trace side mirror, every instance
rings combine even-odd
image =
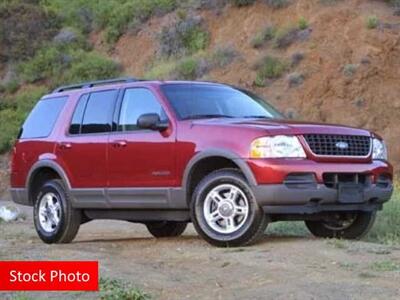
[[[137,122],[137,126],[142,129],[146,129],[157,130],[162,131],[167,129],[168,127],[168,122],[161,122],[160,117],[158,114],[154,113],[150,113],[146,114],[142,114],[138,119]]]

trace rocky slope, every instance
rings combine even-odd
[[[400,115],[400,17],[394,15],[393,9],[384,1],[364,1],[360,0],[338,1],[330,1],[329,5],[317,0],[299,0],[285,8],[275,9],[269,7],[260,1],[250,6],[240,7],[227,6],[218,12],[214,10],[202,10],[195,12],[204,19],[210,34],[210,43],[208,50],[223,45],[230,45],[238,51],[240,57],[228,66],[213,70],[203,78],[207,79],[239,85],[255,90],[287,114],[300,119],[344,124],[371,129],[384,137],[390,148],[390,157],[398,172],[400,168],[400,127],[398,123]],[[111,56],[122,64],[126,73],[133,76],[143,76],[152,64],[157,63],[157,52],[159,47],[158,34],[163,26],[171,26],[176,19],[176,13],[171,13],[159,18],[153,18],[135,35],[129,33],[122,36],[113,51],[107,53],[98,33],[91,36],[97,49]],[[258,49],[251,46],[251,41],[265,26],[272,24],[279,28],[288,28],[295,25],[301,17],[309,22],[308,35],[303,39],[297,39],[287,47],[278,49],[270,44]],[[304,59],[296,66],[291,67],[281,78],[269,83],[266,87],[260,88],[253,86],[256,75],[255,65],[266,54],[276,56],[289,61],[293,55],[301,54]],[[294,86],[289,83],[292,72],[301,76],[303,83]],[[372,17],[378,20],[377,28],[369,29],[367,24]]]

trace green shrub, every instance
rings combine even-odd
[[[63,0],[42,0],[41,3],[47,10],[53,11],[63,17],[64,25],[74,27],[84,33],[88,33],[93,29],[102,29],[105,33],[105,40],[111,44],[115,43],[123,33],[129,29],[133,30],[140,26],[144,22],[148,20],[153,15],[161,15],[171,11],[177,7],[178,0],[100,0],[96,1],[78,0],[71,1]]]
[[[171,75],[174,71],[176,66],[176,62],[174,61],[156,61],[152,67],[148,70],[146,72],[144,76],[145,79],[156,80],[154,79],[161,80],[171,79]]]
[[[20,85],[19,81],[17,79],[13,79],[4,84],[3,89],[4,87],[4,92],[11,94],[16,92],[19,89]]]
[[[308,28],[309,26],[309,24],[306,18],[302,17],[298,20],[298,27],[300,30],[304,30]]]
[[[366,25],[368,29],[374,29],[378,27],[379,23],[379,19],[375,16],[370,16],[367,18]]]
[[[0,153],[4,153],[10,150],[19,131],[20,126],[27,116],[37,101],[46,91],[44,87],[27,88],[22,92],[18,93],[10,98],[4,99],[0,111]]]
[[[256,0],[231,0],[231,3],[236,6],[239,7],[246,6],[254,4]]]
[[[111,78],[116,77],[120,74],[120,66],[112,60],[105,58],[98,54],[91,52],[76,51],[72,55],[72,62],[69,67],[66,71],[62,80],[62,84],[68,83],[72,83],[76,82],[103,79],[107,79]]]
[[[134,287],[130,284],[120,280],[110,279],[106,279],[100,278],[100,299],[103,300],[146,300],[151,299],[149,295]]]
[[[179,62],[178,63],[175,69],[176,75],[176,79],[187,80],[193,80],[197,79],[198,76],[199,60],[191,57],[183,59]]]
[[[79,49],[73,49],[54,46],[42,48],[30,61],[20,64],[18,69],[21,79],[27,82],[32,83],[39,81],[47,80],[50,86],[67,83],[98,79],[104,79],[117,76],[120,72],[119,66],[116,63],[93,52],[89,52]]]
[[[12,146],[15,139],[18,133],[18,129],[21,125],[22,119],[21,115],[17,113],[17,111],[10,109],[0,110],[0,117],[1,121],[0,126],[0,153],[4,153],[8,151]]]
[[[179,20],[173,27],[164,27],[159,35],[160,53],[163,56],[168,57],[175,56],[175,57],[194,54],[195,53],[206,48],[209,43],[209,32],[205,29],[201,18],[195,17],[189,17],[183,20]]]
[[[378,212],[376,221],[370,232],[366,237],[366,240],[374,242],[378,242],[386,244],[400,244],[400,192],[397,186],[391,200],[385,204],[382,211]]]
[[[285,27],[287,28],[282,28],[276,31],[274,42],[275,49],[276,48],[285,48],[289,46],[297,40],[297,35],[300,29],[291,27]]]
[[[137,28],[141,24],[149,19],[154,14],[160,15],[171,11],[177,7],[177,0],[126,0],[121,3],[118,1],[110,1],[115,4],[112,8],[107,8],[107,12],[110,15],[102,20],[109,20],[103,25],[106,30],[106,41],[110,43],[115,43],[118,39],[128,28],[132,30]]]
[[[350,77],[354,75],[357,70],[358,66],[359,65],[353,64],[346,64],[343,69],[343,74],[348,77]]]
[[[263,46],[266,42],[271,40],[275,37],[277,30],[275,26],[271,26],[269,25],[262,31],[257,34],[252,40],[251,43],[252,47],[257,48],[259,48]]]
[[[63,52],[59,48],[55,47],[45,47],[38,51],[34,57],[30,60],[20,64],[18,67],[18,72],[22,80],[23,80],[29,83],[33,83],[47,78],[52,78],[62,76],[63,73],[68,64],[69,57],[63,55]]]
[[[275,79],[280,78],[287,69],[287,65],[279,59],[271,56],[266,56],[262,60],[257,67],[257,74],[255,84],[258,86],[264,86],[265,84],[265,80],[268,79],[272,80]]]
[[[58,30],[60,26],[59,19],[53,14],[43,9],[37,4],[32,4],[27,1],[1,1],[0,6],[0,59],[19,61],[26,59],[34,55],[35,51],[46,41],[50,40]]]
[[[239,54],[238,53],[234,47],[230,45],[225,45],[227,46],[217,46],[206,59],[209,63],[209,65],[213,68],[221,68],[226,66],[232,63]]]

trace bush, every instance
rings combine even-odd
[[[231,3],[235,6],[239,7],[246,6],[254,4],[256,0],[231,0]]]
[[[173,27],[165,27],[163,28],[159,37],[160,49],[160,54],[165,57],[190,55],[206,48],[209,43],[209,33],[203,27],[201,18],[191,17],[185,18],[187,19],[179,20]]]
[[[119,65],[113,61],[105,58],[100,55],[93,52],[89,52],[77,51],[72,54],[72,62],[69,67],[66,71],[62,80],[62,84],[69,83],[103,79],[107,79],[116,77],[120,74],[121,70]]]
[[[264,0],[265,3],[269,6],[275,9],[283,8],[291,4],[291,1],[289,0]]]
[[[298,65],[304,58],[304,54],[300,52],[296,52],[292,54],[291,59],[291,66],[294,67]]]
[[[93,52],[89,52],[79,49],[73,49],[55,46],[51,46],[40,49],[33,59],[24,63],[20,64],[18,69],[21,79],[27,82],[32,83],[46,80],[51,87],[55,85],[96,79],[104,79],[117,76],[120,72],[119,66],[114,62],[99,55]]]
[[[213,69],[214,68],[221,68],[226,66],[232,63],[239,54],[238,53],[234,47],[230,45],[225,45],[227,46],[217,46],[213,51],[207,58],[207,60]]]
[[[367,18],[366,25],[368,29],[374,29],[378,27],[379,23],[379,19],[375,16],[370,16]]]
[[[134,287],[130,284],[119,280],[112,279],[108,279],[100,278],[100,300],[118,300],[122,299],[129,300],[146,300],[151,299],[149,295]]]
[[[400,224],[400,192],[397,186],[391,200],[385,204],[382,211],[378,212],[376,221],[369,234],[367,235],[366,240],[376,242],[387,244],[400,244],[400,230],[399,232]]]
[[[16,92],[19,89],[20,85],[19,81],[17,79],[13,79],[2,85],[3,92],[10,94],[12,94]]]
[[[253,48],[259,48],[263,46],[266,42],[271,40],[275,37],[277,30],[275,26],[270,26],[269,24],[264,30],[260,32],[252,39],[251,44]]]
[[[357,70],[358,66],[359,65],[353,64],[348,64],[344,66],[343,70],[343,74],[348,77],[350,77],[354,75]]]
[[[301,17],[298,21],[298,27],[300,30],[304,30],[308,28],[309,27],[309,23],[308,23],[307,19],[306,19],[303,17]]]
[[[197,59],[191,58],[188,58],[184,59],[178,63],[175,69],[176,75],[176,79],[187,80],[195,80],[198,76],[199,60]]]
[[[174,61],[156,61],[150,69],[145,73],[144,77],[145,79],[154,80],[164,80],[171,79],[172,75],[171,75],[174,71],[176,66],[176,62]]]
[[[46,89],[42,87],[37,87],[33,88],[29,88],[22,92],[17,94],[11,98],[4,99],[2,105],[0,108],[0,153],[4,153],[10,150],[16,138],[22,123],[25,119],[37,101],[46,91]]]
[[[19,61],[33,56],[36,50],[41,47],[42,43],[51,39],[58,30],[59,26],[59,19],[53,14],[43,9],[38,4],[20,1],[2,1],[0,5],[0,60],[10,60]]]
[[[121,35],[128,29],[133,30],[137,29],[141,24],[149,19],[153,15],[161,15],[171,11],[177,7],[177,0],[126,0],[121,3],[119,1],[113,0],[111,2],[113,7],[107,8],[107,11],[102,11],[103,14],[110,14],[105,17],[103,15],[103,20],[107,20],[104,26],[106,34],[106,41],[110,43],[116,42]]]
[[[287,80],[288,80],[289,87],[295,87],[300,85],[304,82],[305,78],[306,77],[302,74],[297,72],[293,72],[287,76]]]
[[[277,58],[270,56],[266,56],[259,64],[257,67],[257,74],[256,78],[255,83],[258,86],[265,86],[265,81],[266,79],[273,80],[281,77],[283,74],[287,69],[287,65],[283,62]]]
[[[275,48],[284,48],[288,47],[298,39],[298,35],[299,29],[290,27],[286,28],[284,28],[277,31],[275,35],[274,44]]]
[[[32,83],[48,78],[52,78],[62,76],[64,71],[67,67],[70,61],[70,57],[63,53],[59,48],[55,47],[45,47],[37,52],[35,56],[30,60],[26,62],[22,63],[18,66],[18,73],[22,80],[27,82]]]

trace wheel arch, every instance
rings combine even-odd
[[[243,158],[241,158],[233,152],[228,150],[222,149],[212,149],[203,151],[196,154],[189,162],[186,167],[183,175],[182,186],[186,196],[187,202],[189,204],[194,187],[192,187],[194,178],[193,177],[197,169],[204,164],[210,164],[210,162],[217,162],[217,161],[226,167],[236,168],[241,171],[243,175],[249,184],[252,186],[258,185],[257,184],[256,180],[250,168]],[[218,163],[217,167],[212,169],[214,170],[218,169]],[[222,164],[223,161],[227,164]]]
[[[47,180],[52,179],[61,179],[69,190],[71,189],[70,183],[68,178],[64,170],[59,164],[54,161],[50,160],[42,160],[35,163],[31,168],[28,174],[26,185],[26,190],[28,195],[29,203],[32,204],[34,203],[33,195],[35,194],[34,191],[38,188],[38,184]]]

